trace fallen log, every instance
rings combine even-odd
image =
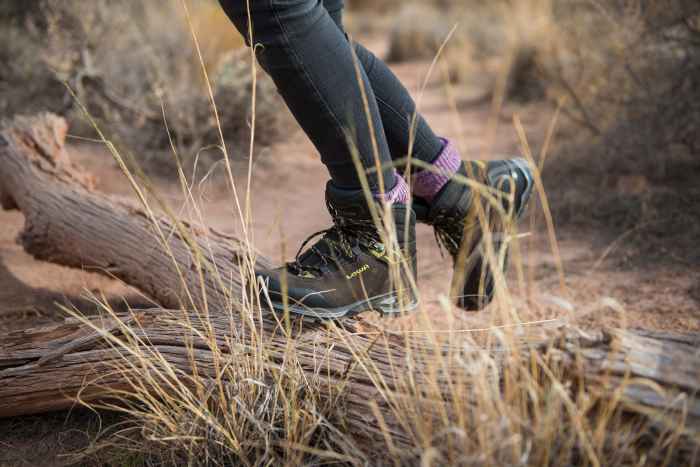
[[[48,113],[34,118],[18,118],[0,131],[0,196],[6,208],[17,208],[25,215],[26,223],[19,239],[25,250],[36,258],[65,266],[90,270],[116,278],[143,291],[165,309],[140,314],[139,322],[148,343],[167,347],[177,364],[195,336],[186,336],[180,322],[211,329],[224,346],[224,338],[233,335],[236,341],[254,340],[265,345],[273,360],[282,361],[289,346],[289,329],[271,312],[253,316],[243,313],[243,276],[257,265],[268,265],[265,258],[253,257],[241,241],[213,230],[154,214],[142,206],[94,192],[90,179],[72,164],[64,148],[67,127],[64,120]],[[63,325],[0,336],[0,417],[69,408],[87,381],[110,373],[99,381],[101,387],[119,386],[123,381],[110,370],[121,356],[118,350],[105,348],[100,339],[88,338],[85,345],[74,347],[70,344],[95,333],[92,329],[73,320]],[[293,323],[296,356],[312,378],[316,374],[330,375],[332,379],[349,379],[347,397],[366,407],[366,401],[375,399],[389,412],[386,401],[380,400],[375,384],[354,363],[357,356],[370,352],[378,372],[390,382],[397,362],[403,361],[406,347],[399,336],[387,337],[383,345],[376,345],[376,333],[362,333],[355,320],[345,320],[340,328],[310,323]],[[363,432],[379,431],[378,421],[367,420],[367,410],[355,411],[355,427]],[[202,367],[208,367],[213,350],[202,343],[197,354]],[[429,352],[429,343],[416,341],[422,351]],[[398,425],[389,423],[400,439],[402,431]],[[182,311],[167,311],[174,310],[198,310],[190,315]],[[153,336],[150,322],[160,333]],[[82,397],[88,400],[92,394],[83,392]]]
[[[254,342],[265,347],[272,363],[283,361],[292,338],[296,357],[310,379],[322,380],[329,385],[343,383],[350,430],[382,439],[388,432],[396,442],[411,443],[411,428],[396,417],[386,394],[401,394],[407,372],[427,395],[446,397],[448,383],[467,383],[470,369],[463,356],[484,351],[459,345],[438,345],[428,338],[411,338],[387,332],[369,332],[353,318],[337,324],[286,323],[266,312],[245,313],[244,278],[256,264],[267,264],[267,260],[251,253],[241,240],[165,216],[156,215],[149,208],[94,192],[89,177],[71,163],[64,147],[66,123],[58,117],[46,114],[31,118],[18,118],[0,130],[0,199],[4,208],[18,208],[27,218],[20,240],[25,250],[36,258],[69,267],[88,269],[114,277],[143,291],[163,308],[89,320],[69,319],[58,325],[15,332],[0,337],[0,418],[72,407],[79,393],[82,400],[97,400],[109,393],[109,388],[129,387],[122,373],[112,371],[116,363],[130,357],[107,337],[135,336],[139,345],[159,353],[170,365],[188,373],[195,361],[198,371],[216,377],[216,358],[237,358],[248,350],[232,346],[230,342]],[[700,336],[663,335],[621,330],[588,334],[563,327],[535,346],[541,353],[576,368],[606,391],[621,386],[624,403],[635,409],[662,409],[685,414],[689,429],[700,431],[700,357],[697,350]],[[358,363],[361,358],[373,363],[372,369]],[[369,407],[378,407],[381,418]],[[213,342],[201,336],[213,336]]]

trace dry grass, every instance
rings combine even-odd
[[[687,453],[673,452],[683,424],[680,420],[669,420],[669,425],[658,431],[646,417],[629,415],[613,393],[603,394],[581,375],[567,371],[553,358],[511,348],[497,357],[487,349],[463,354],[471,371],[467,379],[453,378],[450,390],[438,392],[438,387],[416,387],[405,372],[397,372],[389,382],[405,389],[407,395],[387,394],[393,416],[399,416],[412,441],[408,448],[390,437],[370,440],[346,430],[342,383],[330,389],[302,370],[291,344],[282,366],[270,359],[264,343],[240,342],[233,337],[232,342],[256,357],[236,353],[234,358],[223,357],[213,365],[221,365],[220,380],[190,375],[166,364],[163,355],[144,351],[130,339],[113,343],[130,354],[129,363],[114,368],[130,376],[131,386],[125,391],[112,394],[123,402],[99,406],[125,414],[124,423],[109,428],[101,447],[117,447],[153,464],[180,465],[302,465],[340,462],[346,465],[416,465],[427,462],[433,465],[635,465],[647,457],[653,465],[667,458],[669,463],[680,462]],[[406,364],[416,363],[423,355],[411,355]],[[368,365],[368,377],[372,377],[371,362],[359,361],[358,365]],[[504,345],[513,337],[499,336]],[[183,334],[189,330],[183,322]]]
[[[298,465],[337,463],[351,465],[639,465],[644,463],[674,465],[689,455],[674,450],[684,428],[681,418],[666,417],[664,426],[652,423],[653,416],[637,414],[625,406],[614,389],[606,393],[573,367],[559,362],[556,352],[545,353],[519,345],[515,332],[495,329],[487,333],[488,345],[480,344],[459,333],[450,336],[462,367],[444,368],[440,359],[426,369],[430,383],[418,386],[409,370],[433,355],[438,346],[417,352],[415,344],[425,335],[406,335],[406,359],[390,376],[379,374],[364,354],[355,355],[358,367],[375,384],[390,412],[384,416],[397,418],[409,437],[409,447],[390,435],[373,439],[347,429],[346,380],[328,386],[324,374],[313,373],[291,339],[281,358],[262,340],[234,331],[225,339],[232,353],[221,353],[221,335],[208,334],[206,318],[194,328],[174,314],[172,329],[186,336],[196,333],[207,343],[196,350],[213,356],[207,368],[182,369],[154,348],[140,345],[137,331],[123,326],[124,337],[110,338],[110,343],[126,356],[113,367],[130,383],[124,391],[111,391],[115,403],[91,406],[125,414],[123,423],[109,428],[95,447],[116,449],[148,465]],[[343,332],[330,325],[329,332],[342,343]],[[257,306],[233,311],[257,314]],[[492,312],[511,315],[512,311],[500,307]],[[368,406],[368,417],[378,415]],[[387,391],[387,387],[401,388],[396,392]],[[210,368],[218,369],[211,378]]]
[[[700,62],[700,5],[695,2],[632,2],[614,2],[598,9],[577,4],[577,17],[590,18],[583,24],[570,20],[561,22],[562,35],[568,38],[564,51],[551,60],[548,72],[552,85],[566,100],[565,112],[569,119],[569,129],[579,132],[557,148],[557,163],[552,165],[550,182],[560,220],[610,233],[605,240],[625,235],[625,244],[634,255],[642,258],[668,261],[692,267],[699,259],[695,245],[700,229],[700,195],[694,175],[700,168]],[[564,184],[557,181],[572,173],[578,174]],[[586,29],[586,24],[595,24],[595,28]]]
[[[472,340],[467,333],[450,333],[448,338],[455,347],[464,372],[442,367],[438,359],[426,372],[431,384],[416,386],[410,370],[427,358],[412,345],[427,334],[434,346],[426,349],[432,356],[442,341],[429,333],[405,335],[405,360],[391,375],[393,386],[404,389],[401,393],[387,392],[371,362],[361,353],[354,357],[368,379],[376,382],[376,389],[410,438],[410,448],[404,448],[390,436],[369,441],[345,429],[344,380],[330,387],[322,383],[324,375],[310,375],[304,368],[293,339],[289,341],[281,361],[261,339],[233,332],[227,338],[231,356],[221,352],[217,336],[207,332],[207,310],[193,310],[201,316],[204,333],[183,320],[175,321],[184,334],[199,332],[217,370],[215,378],[201,375],[193,365],[186,373],[168,363],[162,354],[139,344],[137,333],[125,324],[122,337],[107,336],[109,344],[121,350],[126,357],[114,366],[130,383],[126,391],[113,391],[114,399],[122,403],[105,406],[126,415],[124,422],[105,431],[103,443],[113,449],[128,451],[124,463],[143,465],[293,465],[338,463],[352,465],[636,465],[681,462],[684,454],[673,451],[684,426],[682,420],[671,420],[664,426],[653,425],[648,417],[624,407],[616,392],[602,392],[574,366],[563,365],[553,354],[521,346],[516,331],[520,323],[504,278],[499,276],[493,316],[507,328],[488,331],[484,342]],[[266,308],[253,290],[242,290],[238,308],[220,312],[254,316]],[[244,232],[254,216],[240,200],[250,193],[233,193]],[[253,275],[254,245],[245,237],[248,254],[241,268],[250,284]],[[196,200],[186,190],[187,212],[201,213]],[[483,198],[496,210],[500,204],[492,193],[481,189]],[[492,263],[503,261],[502,250],[487,253]],[[192,251],[195,263],[207,258],[208,251]],[[114,155],[128,174],[124,158],[115,150]],[[102,304],[105,313],[116,316],[107,303]],[[328,331],[341,337],[340,331],[331,324]],[[216,141],[224,149],[225,141]]]
[[[623,235],[636,252],[689,265],[697,264],[698,257],[694,244],[700,231],[700,198],[693,175],[700,169],[700,41],[700,5],[690,0],[659,1],[619,0],[598,3],[587,0],[531,0],[484,2],[423,2],[405,7],[414,20],[396,19],[390,56],[402,60],[418,58],[435,50],[438,40],[444,40],[448,25],[457,24],[457,29],[443,55],[451,80],[461,87],[486,74],[494,85],[483,94],[497,97],[500,76],[507,71],[504,99],[513,103],[549,101],[562,107],[562,136],[556,146],[548,184],[559,223],[610,233],[602,236],[608,242]],[[634,180],[637,188],[627,187]]]
[[[221,153],[210,148],[218,142],[217,122],[212,117],[208,95],[189,36],[188,26],[178,2],[105,1],[45,0],[40,10],[34,3],[27,18],[15,11],[2,29],[3,41],[11,47],[3,52],[10,69],[0,73],[0,111],[5,117],[48,109],[67,117],[75,135],[94,138],[94,131],[84,119],[67,85],[115,142],[152,173],[174,175],[177,169],[170,146],[172,142],[183,165],[191,172],[195,159],[204,171],[221,159]],[[203,31],[201,47],[204,62],[210,74],[215,95],[221,107],[220,122],[230,143],[232,156],[240,158],[247,156],[246,148],[250,135],[252,79],[248,54],[235,54],[243,45],[242,39],[214,0],[198,0],[192,3],[192,25],[198,31]],[[286,122],[274,85],[268,78],[261,76],[257,83],[258,115],[266,123],[258,131],[258,144],[265,145],[273,143]],[[169,132],[164,131],[166,120]]]
[[[417,4],[409,3],[402,7],[394,19],[394,25],[390,37],[390,46],[387,57],[388,62],[398,62],[433,58],[448,35],[450,26],[445,15],[430,4]]]
[[[603,393],[576,368],[562,363],[555,354],[521,346],[516,330],[520,325],[508,288],[500,275],[492,314],[504,326],[487,331],[483,341],[472,340],[469,333],[453,332],[447,338],[457,351],[460,368],[445,368],[441,360],[430,359],[445,341],[432,334],[426,311],[418,311],[426,327],[420,332],[405,334],[405,360],[385,381],[364,353],[355,354],[357,365],[383,398],[391,416],[399,420],[411,443],[406,448],[386,430],[383,437],[369,438],[346,429],[345,379],[328,386],[324,377],[305,367],[292,338],[280,358],[254,333],[231,332],[226,338],[231,354],[221,352],[219,335],[212,334],[207,318],[214,310],[195,310],[203,322],[195,326],[174,316],[174,325],[180,327],[184,336],[194,332],[207,343],[203,350],[211,354],[216,377],[204,376],[194,367],[184,372],[151,347],[140,346],[137,332],[125,325],[121,330],[123,337],[108,336],[109,344],[121,350],[126,357],[114,366],[130,383],[128,389],[111,393],[119,403],[100,406],[126,414],[124,423],[105,432],[104,444],[126,451],[142,465],[314,465],[334,463],[356,465],[639,465],[647,462],[673,464],[687,454],[673,451],[683,429],[683,420],[672,420],[666,425],[652,424],[650,417],[626,409],[615,391]],[[243,290],[231,312],[253,317],[266,308],[254,290]],[[424,371],[430,383],[418,386],[410,370],[426,360],[435,362]],[[250,284],[253,276],[254,245],[247,241],[248,258],[241,268]],[[501,202],[475,184],[486,203],[497,210]],[[244,208],[239,212],[241,224],[247,227],[253,215]],[[503,251],[488,251],[491,262],[503,261]],[[187,212],[200,212],[190,193],[184,193],[190,205]],[[327,331],[342,340],[342,330],[330,324]],[[207,251],[195,251],[196,262],[207,258]],[[418,340],[426,341],[433,343],[416,352]],[[105,303],[104,312],[117,317]],[[249,195],[233,193],[237,200]],[[389,237],[385,224],[379,227]],[[402,390],[386,391],[389,386]]]
[[[538,61],[542,48],[552,41],[554,32],[550,0],[531,0],[524,2],[463,2],[444,0],[437,0],[430,2],[407,2],[394,18],[388,57],[389,61],[404,61],[431,58],[441,46],[445,46],[442,60],[447,66],[449,79],[457,84],[467,82],[476,75],[486,74],[495,58],[510,72],[505,97],[521,100],[531,100],[543,97],[545,86],[540,82],[541,78]],[[449,32],[454,28],[454,32],[447,41]]]

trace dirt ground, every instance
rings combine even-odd
[[[530,229],[526,219],[520,230],[530,235],[520,241],[520,261],[527,282],[519,284],[513,267],[509,274],[514,301],[522,321],[561,319],[586,327],[623,326],[679,331],[700,330],[700,267],[680,264],[624,260],[624,237],[612,242],[601,236],[559,226],[557,232],[566,281],[565,290],[560,285],[556,262],[538,204],[532,210],[538,213],[535,229]],[[257,247],[270,258],[289,260],[307,235],[328,226],[329,218],[324,208],[323,191],[327,174],[311,144],[297,129],[289,138],[258,157],[253,174],[253,234]],[[23,216],[15,212],[0,212],[0,333],[62,319],[64,315],[55,303],[71,304],[86,312],[95,307],[86,297],[86,292],[103,293],[117,306],[123,306],[125,296],[130,304],[148,303],[135,290],[91,272],[71,270],[34,260],[23,252],[15,240],[23,225]],[[94,415],[79,413],[0,420],[0,466],[60,463],[54,455],[85,444],[85,431],[94,432],[99,422]],[[479,80],[457,100],[458,119],[455,115],[443,85],[430,84],[421,99],[421,109],[437,132],[456,139],[465,151],[464,158],[476,158],[483,152],[491,110],[488,100],[479,99]],[[425,312],[433,318],[436,329],[447,323],[463,330],[498,324],[490,309],[477,313],[443,309],[438,302],[448,291],[451,272],[450,260],[441,256],[429,227],[418,227],[419,280]],[[519,154],[519,144],[511,116],[519,114],[536,153],[554,111],[545,104],[508,105],[499,113],[491,157]],[[97,176],[100,191],[129,196],[128,183],[98,144],[82,144],[72,146],[73,159]],[[204,221],[222,231],[236,233],[240,230],[231,194],[220,179],[204,184]],[[429,64],[420,62],[395,65],[394,69],[412,91],[418,88]],[[176,185],[157,182],[164,196],[176,206],[183,202]],[[386,324],[390,326],[412,325],[411,317]],[[236,182],[245,188],[245,169]]]

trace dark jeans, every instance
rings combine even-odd
[[[381,165],[386,191],[396,184],[391,162],[408,156],[412,120],[415,110],[415,103],[405,88],[384,63],[361,45],[348,42],[342,26],[343,0],[220,0],[221,6],[250,46],[247,7],[249,1],[256,55],[261,66],[271,77],[295,118],[316,147],[334,182],[338,187],[353,189],[361,187],[353,159],[353,152],[357,155],[365,169],[376,168],[378,160]],[[442,150],[442,142],[433,132],[423,118],[418,116],[411,157],[431,163]],[[377,173],[370,171],[367,176],[371,187],[376,192],[379,186]]]

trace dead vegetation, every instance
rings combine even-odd
[[[24,8],[7,11],[2,29],[3,63],[10,63],[10,68],[0,72],[0,111],[4,117],[46,109],[65,115],[71,123],[75,135],[95,138],[94,127],[84,118],[83,105],[103,130],[127,153],[139,154],[137,162],[153,173],[171,174],[175,171],[174,151],[189,174],[196,159],[203,172],[224,156],[214,146],[219,144],[219,131],[191,35],[187,17],[178,2],[98,1],[84,2],[78,1],[43,0],[27,3]],[[246,155],[250,136],[253,80],[249,55],[240,49],[243,41],[215,2],[202,0],[193,4],[190,18],[196,31],[207,30],[201,37],[201,52],[210,76],[214,98],[219,108],[219,122],[229,144],[229,154],[234,157]],[[272,82],[261,73],[257,77],[257,143],[262,146],[273,143],[286,122]]]
[[[331,463],[350,465],[577,465],[694,464],[700,451],[700,409],[697,398],[697,335],[623,330],[580,332],[561,322],[549,330],[515,320],[509,293],[501,282],[492,314],[507,323],[479,336],[455,332],[443,339],[432,327],[426,310],[417,311],[424,325],[419,333],[392,332],[351,318],[337,323],[311,323],[271,313],[250,284],[255,264],[267,264],[245,239],[229,237],[170,215],[157,215],[145,196],[138,206],[94,192],[89,176],[74,165],[63,146],[67,126],[61,119],[45,114],[16,120],[0,130],[0,180],[5,208],[18,208],[27,216],[21,244],[38,259],[98,271],[131,283],[166,308],[119,313],[95,296],[103,314],[87,319],[74,310],[72,319],[48,327],[16,331],[0,338],[0,416],[39,412],[78,404],[124,414],[125,420],[102,433],[105,445],[132,454],[127,458],[140,465],[295,465]]]
[[[694,175],[700,171],[700,21],[700,3],[687,1],[612,2],[603,12],[583,11],[595,20],[596,28],[589,32],[570,21],[567,31],[578,48],[573,55],[578,59],[561,60],[552,76],[566,98],[565,109],[571,127],[582,129],[583,133],[565,140],[559,147],[549,175],[554,207],[560,213],[559,221],[610,232],[610,239],[625,235],[625,243],[637,254],[691,266],[700,261],[695,244],[700,232],[700,195]]]
[[[168,271],[180,260],[189,282],[182,292],[199,298],[168,301],[162,291],[183,280],[174,273],[148,289],[155,273],[137,262],[125,268],[126,254],[112,259],[100,244],[82,259],[74,250],[46,256],[81,268],[88,263],[110,274],[121,273],[176,310],[120,314],[98,297],[92,297],[105,318],[88,320],[78,316],[60,330],[92,329],[86,347],[64,348],[53,341],[47,359],[22,349],[8,358],[6,378],[17,370],[18,360],[44,375],[65,371],[65,365],[94,361],[96,371],[81,397],[93,390],[106,391],[113,398],[94,407],[114,409],[125,416],[101,431],[94,448],[113,453],[101,462],[136,465],[292,465],[321,463],[435,465],[695,465],[698,461],[700,438],[686,415],[698,412],[697,393],[688,387],[696,383],[697,337],[616,331],[550,339],[551,346],[521,346],[525,324],[518,321],[506,285],[499,284],[498,301],[490,313],[506,327],[492,330],[482,339],[455,333],[444,339],[455,348],[442,359],[426,359],[445,343],[431,333],[399,335],[374,328],[330,325],[301,341],[293,339],[283,321],[261,329],[255,294],[227,282],[249,274],[255,245],[234,243],[246,252],[238,256],[212,249],[212,239],[230,247],[231,242],[214,234],[197,243],[203,231],[168,216],[164,223],[149,217],[149,206],[138,206],[123,217],[138,222]],[[648,33],[631,34],[615,58],[606,51],[598,58],[584,54],[579,57],[591,66],[614,66],[615,72],[569,69],[571,56],[542,55],[549,46],[518,48],[513,75],[545,84],[548,97],[567,96],[568,136],[586,129],[585,142],[569,153],[560,147],[544,173],[560,213],[568,209],[570,222],[600,204],[616,211],[600,219],[616,219],[623,230],[648,215],[648,186],[663,186],[673,205],[682,199],[684,216],[693,210],[692,198],[676,189],[689,187],[697,158],[690,132],[672,130],[694,127],[675,124],[693,116],[695,101],[671,102],[644,99],[675,94],[693,96],[695,75],[686,74],[694,60],[661,47],[668,66],[661,67],[643,46],[638,57],[651,60],[628,79],[644,71],[651,89],[619,92],[628,68],[616,62]],[[673,360],[669,374],[680,375],[667,390],[659,387],[659,379],[626,371],[631,347],[645,351],[634,355],[669,357],[670,347],[690,356],[686,367]],[[360,378],[372,391],[352,432],[347,409],[352,406],[350,378]],[[96,115],[111,107],[110,94],[100,95],[90,78],[72,78]],[[342,366],[332,369],[325,349],[345,344],[344,338],[364,343],[345,352]],[[92,228],[78,211],[73,211],[75,221],[66,227],[85,241],[96,241]],[[186,149],[209,141],[189,136],[188,114],[178,128],[178,144]],[[619,373],[586,371],[586,362],[600,363],[604,351]],[[225,296],[223,311],[211,308],[197,295],[208,287],[216,291],[207,298]],[[566,76],[542,75],[547,63],[560,63]],[[683,21],[670,29],[678,31],[688,27],[684,41],[697,31],[697,23]],[[150,138],[164,137],[161,119],[159,131],[136,119]],[[631,393],[666,405],[651,408],[628,398]],[[224,261],[248,271],[231,275],[218,268]],[[188,109],[184,102],[162,95],[167,108]],[[233,63],[231,82],[237,83],[248,70]],[[387,360],[376,357],[387,348],[391,356],[388,373],[378,369]],[[678,217],[674,229],[687,234],[687,217]],[[685,84],[655,88],[656,79],[667,84],[670,76]],[[622,208],[621,200],[639,200],[639,210]],[[108,236],[124,234],[126,222],[106,231]],[[159,99],[137,109],[161,109]],[[0,193],[6,207],[15,203],[9,193]],[[651,152],[644,141],[659,141],[659,150]],[[40,330],[9,337],[46,336]],[[72,106],[62,88],[55,98]],[[469,56],[477,57],[486,50],[474,45]],[[109,386],[112,377],[126,382],[126,386]],[[409,438],[397,436],[389,427],[398,427]],[[597,129],[588,128],[583,108]],[[675,112],[656,112],[663,103]],[[172,336],[183,337],[174,345],[167,345]],[[415,351],[426,340],[429,351]],[[199,80],[187,72],[178,78]],[[174,258],[171,242],[180,242]],[[87,61],[76,55],[80,70]],[[601,185],[610,195],[601,197]],[[632,98],[638,106],[626,107]]]
[[[694,175],[700,168],[700,3],[683,0],[664,1],[622,0],[601,3],[584,0],[530,0],[521,2],[434,2],[404,7],[414,12],[412,22],[397,17],[391,50],[390,56],[405,60],[435,53],[452,25],[457,25],[452,48],[448,45],[444,55],[452,81],[467,82],[484,73],[493,77],[488,95],[501,92],[501,77],[506,76],[502,91],[508,103],[548,101],[561,108],[563,114],[553,156],[547,165],[547,183],[559,223],[609,232],[606,243],[624,235],[626,244],[632,244],[653,255],[692,265],[700,259],[693,245],[700,232],[700,197]]]
[[[417,3],[409,3],[401,7],[393,20],[394,24],[390,37],[390,46],[386,59],[390,62],[401,62],[411,60],[429,60],[434,57],[445,40],[449,32],[449,26],[443,13],[430,4]]]

